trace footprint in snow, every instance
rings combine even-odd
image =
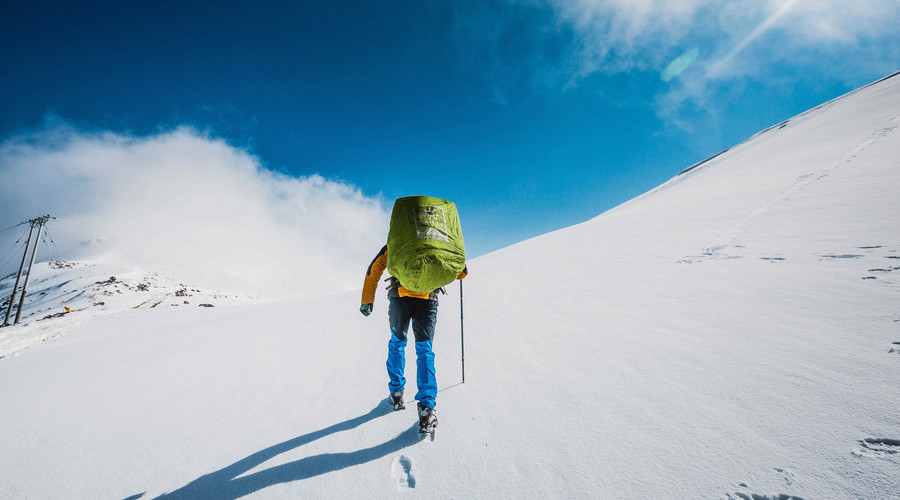
[[[859,457],[875,457],[887,459],[896,459],[900,452],[900,439],[880,438],[867,438],[859,441],[860,449],[853,451],[852,454]]]
[[[411,471],[412,464],[410,459],[405,456],[401,455],[394,458],[391,467],[391,476],[396,482],[396,486],[399,491],[411,488],[415,488],[416,482],[415,478]]]
[[[748,491],[737,491],[725,495],[728,500],[805,500],[801,497],[783,493],[770,495],[757,493],[751,491],[751,487],[746,483],[740,483],[738,486]],[[787,486],[792,486],[795,481],[795,474],[788,470],[780,468],[773,468],[772,470],[779,474],[785,482]]]
[[[773,470],[779,473],[785,481],[787,485],[793,485],[794,481],[794,473],[780,468],[774,468]]]
[[[761,494],[752,492],[750,486],[745,483],[740,483],[739,487],[748,491],[736,491],[725,495],[728,500],[805,500],[801,497],[787,494],[772,494],[774,495]],[[774,469],[777,471],[782,471],[779,469]]]
[[[735,493],[725,495],[728,500],[804,500],[802,497],[786,494],[766,495],[754,493],[734,492]]]

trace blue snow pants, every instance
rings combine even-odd
[[[404,376],[405,360],[405,348],[407,344],[407,333],[411,321],[414,335],[417,360],[417,392],[415,399],[424,406],[434,408],[437,391],[432,345],[437,317],[437,301],[410,297],[389,297],[389,320],[392,333],[388,348],[387,369],[389,377],[389,388],[391,393],[404,389],[406,381]]]

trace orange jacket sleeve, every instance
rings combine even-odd
[[[373,304],[379,280],[386,268],[387,260],[387,246],[385,245],[380,251],[369,266],[366,273],[362,293],[361,304]]]

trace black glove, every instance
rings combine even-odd
[[[372,302],[367,304],[362,304],[360,307],[360,312],[365,316],[369,316],[373,310],[373,306]]]

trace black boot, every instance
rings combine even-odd
[[[402,389],[389,395],[388,401],[391,405],[395,411],[405,409],[403,398],[404,391]]]
[[[418,403],[417,405],[419,417],[419,429],[420,433],[429,433],[434,431],[438,423],[438,421],[434,409]]]

